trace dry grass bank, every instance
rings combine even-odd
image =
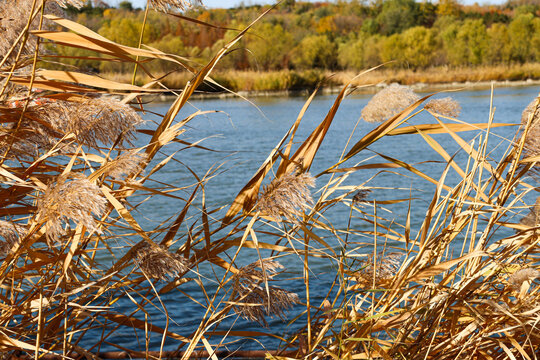
[[[353,84],[358,86],[384,83],[388,84],[394,82],[406,85],[422,84],[427,85],[452,85],[456,86],[467,83],[498,81],[498,82],[536,80],[540,80],[540,64],[536,63],[525,64],[467,67],[462,68],[438,67],[419,70],[401,69],[378,69],[370,72],[354,80]],[[253,71],[229,71],[212,73],[212,77],[216,82],[229,90],[236,92],[271,92],[309,90],[317,87],[321,82],[328,87],[339,87],[351,81],[358,73],[350,71],[326,72],[316,70],[304,71],[284,70],[280,71],[259,72]],[[170,73],[160,82],[168,88],[175,89],[182,89],[191,77],[189,73]],[[107,73],[100,75],[106,78],[122,82],[130,82],[132,74]],[[208,92],[222,92],[226,90],[217,85],[206,82],[198,90]],[[139,85],[146,83],[151,80],[146,76],[139,74],[136,81]]]

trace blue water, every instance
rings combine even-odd
[[[202,179],[209,170],[219,166],[218,175],[205,184],[206,207],[210,210],[229,204],[257,169],[293,123],[305,102],[305,97],[277,98],[253,98],[253,104],[241,99],[194,100],[183,109],[177,121],[196,111],[219,111],[198,116],[189,123],[181,139],[190,142],[202,140],[199,144],[215,151],[194,148],[186,149],[182,144],[172,144],[165,147],[156,162],[177,151],[175,159],[152,177],[145,185],[160,187],[159,181],[180,188],[195,183],[193,172]],[[412,229],[419,229],[433,195],[434,185],[406,171],[393,169],[357,171],[344,182],[343,186],[365,186],[373,189],[367,200],[381,201],[409,197],[412,189],[411,218]],[[343,101],[312,166],[311,173],[316,174],[334,164],[342,153],[377,125],[360,122],[347,147],[347,142],[365,105],[372,95],[352,95]],[[363,161],[367,163],[388,162],[375,154],[377,152],[405,161],[437,180],[445,167],[442,158],[418,135],[386,137],[374,144],[342,166],[352,166]],[[203,308],[186,295],[192,296],[206,304],[199,286],[193,281],[178,287],[181,291],[173,291],[161,296],[169,315],[169,331],[188,336],[197,328],[204,312]],[[537,87],[495,88],[493,103],[495,110],[494,122],[519,124],[522,111],[538,93]],[[184,206],[184,201],[156,196],[140,205],[134,214],[144,230],[149,231],[164,222],[171,223]],[[451,96],[461,104],[462,111],[460,119],[470,123],[484,123],[488,121],[491,94],[489,90],[438,93],[435,98]],[[305,325],[305,314],[301,315],[302,305],[289,312],[290,319],[300,316],[291,326],[279,319],[267,319],[270,325],[267,329],[231,314],[220,324],[219,329],[265,331],[284,336],[290,335]],[[312,258],[310,262],[311,271],[310,280],[312,303],[318,306],[328,292],[336,274],[336,263],[328,259]],[[296,136],[296,147],[322,121],[335,100],[334,94],[315,97],[303,120]],[[290,255],[280,261],[288,268],[280,277],[279,286],[294,291],[304,300],[302,273],[302,260],[295,255]],[[490,136],[491,157],[498,161],[518,127],[495,128]],[[133,350],[145,350],[144,333],[125,328],[107,340]],[[218,268],[204,265],[185,276],[200,278],[210,298],[223,272]],[[409,202],[380,206],[376,211],[390,225],[394,222],[404,224]],[[269,337],[259,337],[258,341],[228,337],[225,342],[237,340],[228,347],[246,349],[277,348],[280,341]],[[338,229],[346,229],[350,209],[347,205],[339,204],[330,209],[324,216]],[[162,327],[166,325],[159,301],[155,301],[155,307],[147,306],[152,324]],[[359,248],[358,253],[369,252],[373,237],[357,235],[348,239]],[[448,135],[432,135],[453,156],[460,148]],[[200,227],[200,219],[188,217],[179,233],[178,242],[172,248],[178,248],[186,239],[187,230],[197,219],[196,229]],[[351,227],[359,230],[368,231],[374,228],[360,214],[352,214]],[[236,263],[243,266],[258,259],[256,252],[243,249]],[[137,307],[126,297],[118,302],[115,309],[129,315]],[[338,253],[342,244],[329,232],[318,232]],[[428,113],[422,113],[409,124],[435,123]],[[164,114],[170,104],[163,103],[145,106],[150,111]],[[150,347],[154,350],[160,349],[161,335],[153,333],[150,339]],[[330,179],[328,175],[318,178],[314,194],[315,199],[321,194],[317,191]],[[445,183],[453,187],[460,177],[451,169]],[[167,339],[164,350],[176,350],[181,343],[175,340]],[[157,117],[148,113],[144,117],[149,120],[142,128],[152,128]],[[456,160],[465,169],[466,154],[462,152],[456,155]],[[193,191],[191,187],[174,194],[187,199]],[[472,141],[478,132],[459,133],[467,141]],[[379,241],[389,247],[401,245],[381,237]],[[150,138],[141,134],[135,145],[144,145]],[[194,207],[200,208],[202,199],[199,195],[194,202]],[[260,241],[275,242],[274,238],[261,236]],[[216,345],[222,339],[215,337],[208,340]],[[366,213],[373,213],[373,206],[365,206]],[[137,301],[141,301],[140,294],[131,293]],[[232,258],[236,247],[226,253]],[[269,256],[269,251],[262,251],[262,256]],[[159,289],[164,285],[158,282],[155,287]],[[145,319],[139,312],[136,318]],[[115,348],[102,347],[101,351]]]

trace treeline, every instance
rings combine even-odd
[[[308,3],[289,0],[263,18],[219,64],[220,69],[252,70],[303,69],[357,70],[394,60],[389,66],[417,69],[443,65],[461,66],[494,65],[540,61],[540,4],[523,1],[499,6],[463,6],[453,0],[442,0],[437,3],[427,1],[419,3],[412,0],[386,0],[368,4],[355,0],[332,3]],[[181,17],[154,12],[148,14],[143,41],[145,45],[191,59],[194,66],[207,60],[266,8],[261,6],[242,6],[232,9],[195,9],[181,15],[195,19],[198,23],[188,21]],[[113,41],[137,47],[145,12],[141,9],[133,9],[131,3],[124,0],[117,9],[88,5],[80,10],[71,9],[70,16]],[[126,72],[134,69],[119,63],[83,59],[96,54],[73,48],[56,47],[52,51],[72,57],[68,62],[88,71],[111,72]],[[175,70],[170,63],[155,62],[148,65],[151,70],[161,72]],[[206,27],[201,22],[213,25]]]

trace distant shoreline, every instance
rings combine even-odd
[[[534,86],[540,86],[540,79],[528,79],[526,80],[504,80],[482,81],[473,82],[469,81],[463,82],[439,83],[416,83],[408,85],[416,92],[426,93],[449,90],[475,90],[490,89],[493,83],[494,88]],[[227,92],[197,92],[190,97],[193,99],[201,100],[212,99],[227,99],[244,97],[248,99],[266,97],[294,97],[309,96],[315,89],[303,89],[301,90],[276,90],[254,91],[239,91],[235,93]],[[384,82],[373,85],[359,87],[353,92],[357,94],[373,94],[389,84]],[[332,86],[326,86],[319,89],[318,95],[327,95],[339,93],[344,85],[333,84]],[[164,95],[148,95],[144,97],[152,98],[156,102],[169,102],[175,99],[176,95]]]

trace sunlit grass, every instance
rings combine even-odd
[[[447,99],[444,103],[429,103],[430,94],[421,98],[407,89],[385,92],[389,98],[375,97],[361,119],[380,122],[373,130],[344,139],[340,160],[319,174],[311,174],[316,156],[344,99],[360,84],[377,82],[385,74],[387,83],[396,79],[378,68],[338,81],[343,83],[328,112],[304,139],[296,133],[316,92],[307,100],[296,119],[253,176],[245,176],[244,186],[227,207],[209,208],[204,187],[210,178],[221,176],[214,167],[202,177],[191,171],[194,180],[178,185],[152,181],[169,162],[177,160],[174,143],[195,147],[181,136],[193,119],[205,115],[201,110],[184,117],[177,116],[200,86],[215,86],[214,80],[233,90],[287,89],[301,81],[317,84],[322,74],[313,71],[309,81],[295,78],[295,72],[220,74],[212,71],[245,31],[217,52],[209,63],[195,70],[178,58],[155,50],[122,46],[68,20],[50,14],[38,2],[21,35],[93,51],[140,69],[134,82],[122,76],[104,78],[76,71],[38,70],[39,42],[30,42],[31,50],[25,52],[25,36],[17,36],[14,47],[2,49],[0,109],[2,150],[0,199],[2,203],[0,286],[0,347],[6,355],[21,351],[36,358],[47,352],[71,358],[93,354],[105,347],[131,351],[112,339],[119,333],[141,336],[145,353],[161,356],[166,343],[175,345],[184,359],[203,349],[210,357],[233,337],[271,337],[280,339],[289,358],[479,359],[534,358],[538,352],[540,313],[538,210],[526,200],[534,191],[538,156],[533,139],[539,119],[539,99],[535,100],[525,113],[521,131],[507,140],[508,148],[500,158],[492,160],[489,147],[491,128],[510,125],[493,123],[493,107],[485,124],[467,124],[456,119],[458,105]],[[387,224],[376,198],[367,197],[369,185],[345,185],[351,174],[367,168],[400,170],[432,183],[433,194],[419,228],[411,228],[410,207],[403,223]],[[364,165],[355,162],[371,145],[390,136],[412,136],[427,143],[447,166],[443,174],[423,172],[403,160],[376,153],[381,162]],[[171,93],[174,82],[178,94],[153,128],[140,130],[148,142],[139,148],[130,144],[145,107],[139,95]],[[199,310],[196,331],[180,333],[171,330],[174,317],[166,308],[166,295],[193,301]],[[267,325],[270,317],[286,318],[292,308],[299,331],[286,339],[272,327],[249,332],[234,323],[225,331],[215,326],[234,316]],[[183,205],[171,208],[167,221],[147,229],[139,223],[138,205],[149,198],[166,202],[173,198]],[[314,302],[312,263],[316,259],[336,268],[335,280],[321,304]],[[277,287],[278,274],[293,259],[302,263],[301,287]],[[147,70],[145,63],[157,59],[186,67],[186,73],[161,78]],[[457,162],[432,135],[443,133],[452,139],[467,157],[466,163]],[[329,222],[337,204],[350,208],[347,228]],[[447,185],[446,176],[451,167],[460,177],[457,185]],[[474,142],[464,141],[459,132],[475,130],[478,134]],[[408,122],[422,113],[430,119],[426,124],[412,125]],[[114,306],[123,299],[134,304],[129,313]],[[369,229],[351,227],[352,217],[362,218]],[[533,207],[525,222],[515,218],[526,207]],[[160,348],[150,347],[150,333],[160,337]],[[415,197],[385,200],[386,207]],[[242,259],[247,252],[254,258],[247,266]],[[515,72],[538,71],[534,64]],[[362,252],[368,245],[370,256]]]

